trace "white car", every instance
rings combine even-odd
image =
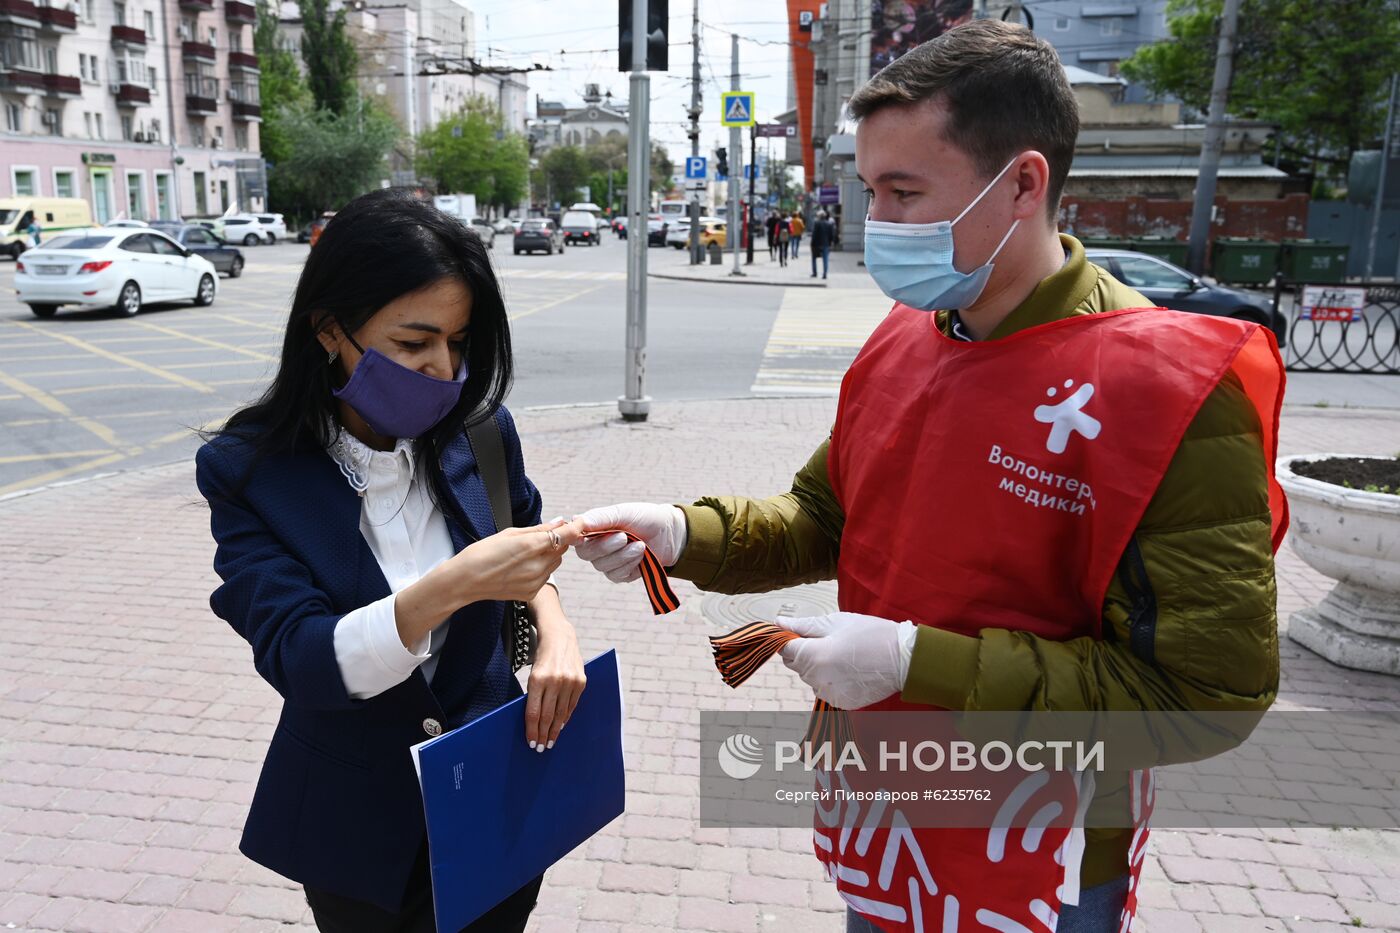
[[[284,217],[281,213],[264,213],[254,215],[261,225],[267,237],[267,243],[272,244],[287,237],[287,229]]]
[[[137,314],[145,303],[191,301],[198,306],[210,305],[217,295],[218,281],[215,266],[156,230],[135,228],[107,228],[78,234],[58,236],[26,252],[17,264],[14,282],[18,300],[28,304],[35,315],[44,319],[53,316],[61,305],[113,306],[119,313],[129,316]]]
[[[123,228],[145,228],[150,227],[148,223],[144,221],[132,219],[118,219],[108,221],[104,226],[108,227]]]
[[[232,243],[247,246],[275,242],[256,215],[239,214],[226,217],[221,217],[214,222],[213,231],[222,238]],[[285,225],[282,232],[285,236]]]
[[[685,248],[689,240],[690,228],[690,216],[684,216],[678,219],[669,219],[667,224],[665,240],[667,245],[679,250]],[[723,223],[725,218],[702,214],[700,218],[702,226],[708,223]]]

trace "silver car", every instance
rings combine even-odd
[[[496,235],[496,230],[491,222],[483,218],[478,217],[473,219],[467,226],[477,234],[487,248],[493,248]]]

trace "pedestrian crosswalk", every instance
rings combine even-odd
[[[851,289],[831,288],[826,289],[788,288],[773,326],[751,392],[759,396],[778,396],[804,394],[833,395],[838,393],[842,377],[862,345],[891,308],[890,300],[874,288]]]

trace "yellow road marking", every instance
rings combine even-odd
[[[556,306],[570,300],[598,290],[604,287],[602,284],[575,291],[557,299],[516,314],[509,316],[509,320],[513,322]]]
[[[205,384],[133,358],[107,350],[96,345],[72,336],[36,327],[26,322],[10,321],[15,326],[25,328],[66,343],[101,357],[205,394],[209,394],[214,391]]]
[[[15,492],[48,484],[83,470],[104,466],[124,459],[125,455],[121,453],[115,453],[93,460],[50,471],[40,475],[8,484],[0,487],[0,496]]]
[[[278,333],[282,333],[286,330],[281,326],[263,324],[237,317],[233,315],[218,313],[210,313],[205,316],[218,318],[251,327],[273,331]]]
[[[64,388],[52,390],[50,394],[57,396],[67,396],[100,392],[128,390],[172,390],[180,387],[172,384],[154,383],[114,383],[100,385]]]
[[[41,460],[51,460],[70,459],[78,457],[91,458],[106,455],[114,452],[108,449],[69,451],[42,453],[0,457],[0,464],[11,464],[29,462]]]
[[[178,337],[213,348],[240,354],[264,361],[276,361],[276,357],[253,350],[191,334],[185,333],[159,325],[139,321],[132,323],[138,326],[174,337]]]
[[[0,370],[0,382],[44,408],[67,419],[72,423],[97,436],[105,443],[114,448],[123,448],[124,446],[115,433],[108,427],[90,418],[78,414],[52,395]]]
[[[171,364],[166,367],[172,370],[235,366],[246,366],[259,364],[265,361],[257,359],[236,359],[232,360],[213,361],[193,363]]]

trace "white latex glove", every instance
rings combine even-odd
[[[907,678],[915,642],[916,625],[909,621],[900,622],[854,613],[839,612],[824,616],[794,619],[778,618],[774,623],[804,637],[789,642],[780,650],[784,664],[797,673],[819,698],[841,709],[854,710],[875,703],[901,691]]]
[[[664,567],[670,567],[679,560],[687,541],[687,525],[684,512],[676,506],[633,502],[594,509],[574,518],[573,523],[585,534],[609,530],[629,531],[642,541],[629,543],[626,537],[621,533],[579,542],[575,548],[576,554],[615,583],[633,582],[641,577],[640,564],[646,547],[650,548]]]

